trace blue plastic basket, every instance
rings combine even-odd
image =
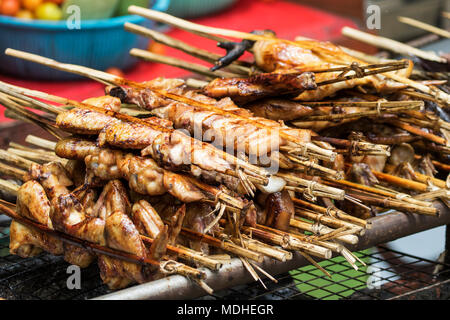
[[[77,64],[100,70],[105,70],[110,67],[115,67],[126,70],[133,66],[138,60],[128,54],[131,48],[145,49],[148,45],[148,39],[131,33],[124,30],[125,21],[145,26],[150,28],[154,27],[154,23],[139,16],[128,15],[107,19],[81,21],[81,28],[69,30],[65,21],[46,21],[38,20],[28,21],[0,15],[0,72],[19,77],[30,79],[55,80],[70,80],[79,79],[79,76],[67,73],[5,55],[4,52],[6,48],[11,48],[37,54],[46,57],[62,62]],[[164,11],[168,6],[170,0],[156,0],[153,9]]]

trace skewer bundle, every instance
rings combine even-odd
[[[134,49],[131,53],[145,59],[179,66],[213,79],[209,82],[161,78],[139,83],[80,66],[67,64],[8,48],[7,54],[58,69],[83,75],[105,84],[107,96],[88,99],[80,102],[0,82],[0,101],[11,117],[36,124],[53,135],[56,142],[29,136],[26,141],[34,147],[11,143],[9,150],[0,151],[0,172],[24,183],[20,185],[0,179],[0,189],[17,197],[17,203],[0,203],[0,210],[14,219],[11,235],[11,252],[26,257],[43,250],[64,256],[67,261],[83,266],[98,260],[102,279],[114,289],[159,278],[172,273],[188,276],[210,293],[203,272],[195,267],[220,268],[222,261],[216,260],[217,254],[237,256],[256,280],[260,279],[258,273],[272,277],[257,265],[264,257],[285,261],[292,258],[292,252],[298,252],[327,274],[311,257],[326,259],[339,253],[356,269],[358,260],[344,245],[355,243],[371,224],[369,218],[378,212],[394,209],[413,214],[438,215],[431,201],[448,199],[447,184],[440,176],[448,172],[450,122],[428,108],[430,100],[445,108],[449,101],[446,93],[436,88],[442,82],[418,83],[408,78],[414,70],[409,60],[367,63],[332,44],[309,40],[287,41],[266,33],[247,33],[201,26],[160,13],[132,6],[130,12],[173,25],[220,42],[228,53],[224,58],[151,30],[129,24],[125,28],[215,64],[213,70]],[[310,62],[283,60],[283,50],[310,55]],[[246,49],[255,55],[255,64],[237,59]],[[225,36],[244,40],[232,44]]]

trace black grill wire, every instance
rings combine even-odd
[[[425,259],[390,249],[385,245],[358,252],[358,257],[367,263],[368,267],[357,272],[342,258],[338,257],[319,263],[333,275],[331,280],[312,265],[276,276],[278,284],[268,279],[263,280],[267,289],[257,282],[226,289],[199,299],[268,300],[290,299],[297,300],[310,300],[314,299],[333,300],[341,299],[345,300],[428,299],[450,299],[450,265]],[[3,222],[0,226],[0,298],[11,299],[53,300],[62,299],[89,299],[111,292],[101,281],[96,263],[81,271],[81,289],[68,289],[67,280],[70,275],[67,271],[68,264],[62,258],[43,253],[36,257],[25,259],[9,254],[9,245],[8,222]]]

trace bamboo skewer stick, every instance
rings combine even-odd
[[[223,264],[205,256],[201,255],[202,254],[193,250],[185,248],[178,246],[167,245],[168,254],[169,253],[177,255],[181,259],[190,262],[197,263],[208,268],[212,270],[219,270]],[[140,235],[141,239],[146,243],[152,245],[155,239],[142,235]]]
[[[382,110],[368,110],[352,113],[340,113],[324,115],[316,115],[309,116],[302,118],[302,121],[331,121],[356,118],[364,117],[379,116],[386,114],[399,113],[411,110],[422,108],[424,105],[423,101],[417,101],[415,102],[411,102],[411,105],[407,106],[396,107],[388,108],[379,108]]]
[[[375,176],[377,179],[388,182],[394,185],[404,188],[420,192],[425,192],[429,191],[429,187],[425,184],[407,179],[402,178],[384,173],[372,170],[372,172]]]
[[[12,196],[17,196],[17,193],[20,186],[10,181],[2,179],[0,179],[0,190]]]
[[[192,46],[184,42],[169,36],[160,32],[127,22],[124,26],[126,31],[130,31],[143,36],[149,37],[153,40],[157,42],[168,46],[184,52],[190,55],[195,57],[206,61],[211,63],[215,63],[221,56],[217,54]],[[228,70],[233,73],[244,75],[248,75],[252,74],[252,70],[250,68],[250,64],[240,61],[233,61],[230,65],[223,69]]]
[[[0,149],[0,160],[2,160],[14,165],[15,166],[22,169],[27,170],[30,168],[30,167],[34,162],[22,157],[18,156],[15,154],[6,151],[2,149]]]
[[[130,50],[130,55],[140,58],[147,61],[153,62],[160,63],[183,69],[200,74],[201,75],[214,78],[218,77],[227,78],[232,78],[240,76],[239,74],[232,73],[220,70],[212,71],[207,67],[199,64],[184,61],[177,58],[174,58],[163,55],[158,54],[145,50],[134,48]]]
[[[427,52],[410,46],[397,41],[382,37],[374,35],[349,27],[345,27],[341,29],[343,35],[351,38],[368,44],[373,45],[386,50],[393,51],[399,54],[409,56],[413,55],[424,59],[441,63],[446,63],[445,59],[438,56],[432,52]]]
[[[390,146],[383,145],[379,144],[375,144],[364,141],[339,139],[335,138],[320,136],[311,136],[311,140],[327,142],[331,144],[347,148],[349,153],[353,155],[377,155],[390,156]]]
[[[355,71],[353,74],[345,76],[339,76],[334,79],[327,80],[317,83],[317,87],[335,83],[352,79],[355,79],[372,75],[381,74],[381,73],[385,74],[389,74],[389,72],[394,71],[408,67],[409,62],[405,61],[396,61],[394,62],[389,62],[378,65],[367,65],[359,66],[357,63],[356,66],[360,68],[361,74],[357,74]],[[329,68],[331,69],[317,70],[312,70],[310,71],[316,73],[321,72],[332,72],[332,71],[341,68]],[[345,68],[344,72],[353,71],[354,67],[350,66]],[[371,70],[366,70],[366,69],[374,68]]]
[[[237,31],[220,28],[209,27],[193,23],[186,20],[181,19],[162,12],[144,8],[132,5],[128,9],[129,14],[136,14],[151,20],[156,21],[170,25],[191,32],[199,33],[203,35],[217,35],[236,38],[241,39],[246,39],[255,41],[260,40],[273,40],[275,39],[270,37]],[[292,43],[292,41],[284,40],[285,42]],[[218,41],[228,40],[223,38]]]
[[[343,175],[339,172],[330,168],[322,166],[318,164],[312,160],[306,159],[303,157],[298,157],[291,155],[287,154],[286,157],[287,158],[293,162],[299,164],[304,167],[305,167],[305,171],[308,171],[308,169],[318,171],[319,174],[337,179],[341,179]]]
[[[426,139],[441,145],[447,146],[447,141],[443,138],[422,130],[418,127],[412,126],[401,121],[400,120],[392,119],[393,120],[388,120],[388,124],[389,123],[409,132],[422,137]]]
[[[57,143],[49,140],[45,139],[32,135],[28,135],[25,140],[27,143],[35,145],[52,151],[53,153],[55,149]]]
[[[278,248],[271,246],[259,241],[249,238],[244,235],[242,240],[246,248],[253,251],[258,252],[266,256],[271,257],[280,261],[284,262],[288,260],[291,260],[293,256],[291,252]],[[238,243],[238,239],[233,239],[233,242]]]
[[[10,166],[0,162],[0,172],[7,176],[16,178],[20,180],[22,180],[24,175],[26,174],[26,171],[17,168],[12,166]]]
[[[302,251],[306,253],[323,259],[330,259],[332,254],[330,249],[324,248],[320,246],[295,240],[295,238],[289,237],[271,232],[263,229],[243,226],[243,231],[251,234],[252,236],[262,240],[267,241],[280,246],[289,250]]]
[[[268,131],[268,133],[276,132],[282,138],[296,144],[297,149],[301,152],[305,149],[311,156],[330,161],[334,161],[336,155],[333,151],[321,148],[312,143],[307,143],[299,142],[298,138],[280,129],[275,128],[266,125],[256,120],[250,119],[222,109],[212,105],[170,93],[165,90],[157,90],[153,88],[151,90],[161,96],[205,110],[211,111],[244,121],[257,127]],[[83,75],[91,78],[95,80],[99,79],[117,85],[127,85],[141,89],[148,88],[143,84],[131,81],[95,70],[75,65],[63,64],[51,59],[46,58],[36,55],[11,49],[7,49],[5,53],[12,56],[48,66],[56,69]],[[71,100],[65,99],[51,95],[46,95],[46,99],[68,105],[71,105],[83,108],[84,104]],[[28,92],[35,97],[42,97],[42,94],[39,96],[39,92],[21,89],[21,93]],[[125,121],[132,122],[136,122],[129,119],[121,119],[128,116],[119,114],[114,116]],[[242,168],[248,167],[247,163],[241,161]],[[101,111],[94,110],[105,114],[105,110]],[[143,124],[150,125],[146,122],[142,121]],[[14,87],[9,85],[10,89]]]
[[[234,254],[238,256],[247,258],[253,260],[257,262],[262,262],[263,258],[261,254],[244,248],[229,242],[222,241],[209,235],[200,233],[183,227],[180,234],[186,237],[197,240],[202,241],[214,247],[222,249],[226,251]]]
[[[355,226],[355,225],[348,222],[337,219],[330,216],[327,216],[323,214],[317,214],[313,212],[306,209],[299,208],[297,207],[295,211],[298,216],[335,228],[340,228],[345,227],[351,229],[356,233],[361,236],[365,234],[365,229],[359,226]]]
[[[441,101],[447,105],[449,105],[450,103],[450,95],[442,91],[435,88],[431,88],[425,85],[418,82],[397,74],[389,73],[387,73],[383,75],[400,83],[401,83],[405,84],[417,90],[421,91],[430,95],[434,97],[438,100]]]
[[[382,38],[381,43],[380,42],[379,37],[348,27],[344,27],[342,30],[342,34],[351,38],[396,52],[401,54],[408,55],[412,54],[427,60],[443,63],[447,63],[446,59],[442,58],[431,52],[425,52],[421,50],[387,38]],[[384,76],[391,79],[409,86],[417,90],[427,93],[448,105],[450,104],[450,95],[442,91],[435,88],[431,88],[418,82],[397,74],[391,73],[385,73]]]
[[[290,220],[290,225],[293,227],[320,235],[325,234],[327,234],[333,231],[334,229],[324,226],[326,225],[316,224],[312,224],[302,220],[295,218],[294,218]],[[336,239],[346,243],[351,244],[353,245],[358,243],[358,237],[354,235],[344,235],[342,236],[337,236]]]
[[[381,207],[403,211],[427,215],[436,216],[439,214],[436,208],[427,206],[423,207],[411,203],[407,203],[387,198],[382,198],[361,194],[363,193],[352,192],[346,191],[354,197],[359,199],[363,201],[368,204]]]
[[[350,215],[340,210],[335,207],[331,207],[325,208],[321,206],[296,198],[292,198],[295,204],[300,205],[313,211],[316,211],[321,214],[328,214],[332,217],[336,219],[338,218],[353,224],[353,225],[365,228],[366,229],[370,229],[372,226],[370,221],[364,220]],[[343,181],[342,179],[338,181]]]
[[[443,128],[447,130],[450,130],[450,123],[440,118],[433,114],[419,112],[417,111],[409,111],[404,113],[407,114],[407,115],[413,117],[413,118],[423,120],[420,125],[425,125],[425,123],[427,123],[432,122],[433,126],[434,129],[436,125],[440,128]]]
[[[15,102],[11,100],[7,92],[5,93],[0,93],[0,103],[10,112],[16,114],[16,117],[35,124],[47,131],[56,137],[61,137],[54,129],[51,125],[50,121],[43,117],[23,108]]]
[[[414,177],[416,181],[427,184],[431,182],[434,185],[440,188],[447,189],[446,182],[440,179],[425,175],[419,172],[415,171],[414,173]],[[394,170],[395,166],[387,164],[386,163],[385,169],[389,171]]]
[[[279,171],[276,175],[288,181],[293,182],[304,187],[306,192],[313,196],[323,196],[332,198],[338,200],[344,200],[345,196],[345,192],[343,190],[331,187],[324,186],[323,184],[301,178],[292,174],[280,172]]]
[[[13,148],[9,148],[8,147],[7,152],[23,157],[23,158],[38,162],[39,163],[43,163],[55,161],[59,161],[63,163],[67,162],[67,160],[60,158],[55,155],[55,156],[37,152],[35,152],[24,150]]]
[[[450,38],[450,32],[447,32],[449,31],[434,26],[417,20],[412,18],[399,16],[398,19],[401,22],[417,28],[422,29],[446,38]]]
[[[419,104],[423,107],[423,101],[416,100],[418,101],[319,101],[301,102],[302,105],[313,106],[318,106],[341,107],[351,107],[372,108],[376,108],[380,107],[387,110],[391,108],[406,107],[412,104]]]
[[[347,252],[345,248],[341,245],[333,242],[325,241],[318,240],[300,233],[290,233],[276,229],[271,228],[266,226],[258,225],[257,224],[257,228],[283,236],[288,238],[291,243],[293,238],[299,241],[308,243],[315,244],[328,249],[335,252],[342,254],[347,261],[357,270],[358,268],[354,263],[357,259],[352,258],[352,254]],[[297,251],[302,255],[309,254],[302,250]],[[308,259],[313,265],[319,268],[317,264]],[[321,270],[326,274],[327,274],[325,270]]]
[[[419,201],[411,197],[410,195],[393,191],[395,190],[387,190],[386,188],[372,187],[352,182],[344,180],[333,180],[331,181],[323,181],[324,184],[329,184],[337,186],[345,187],[349,187],[353,189],[358,190],[365,191],[370,193],[392,198],[395,199],[425,207],[428,206],[432,206],[432,203],[427,202],[423,201]]]

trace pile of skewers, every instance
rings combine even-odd
[[[38,125],[55,137],[56,142],[29,135],[27,142],[34,147],[11,143],[9,149],[0,151],[0,173],[15,180],[0,180],[1,191],[17,197],[16,203],[1,201],[0,211],[12,218],[10,252],[25,257],[35,256],[43,250],[63,257],[70,263],[85,267],[97,260],[102,279],[112,290],[177,273],[189,277],[209,292],[201,266],[216,270],[231,256],[237,256],[256,280],[272,276],[258,265],[265,257],[285,261],[292,258],[292,251],[298,252],[328,275],[313,258],[327,259],[339,253],[356,269],[363,263],[344,246],[355,243],[370,225],[370,217],[391,209],[414,214],[439,215],[432,202],[436,199],[448,200],[448,183],[439,178],[449,171],[449,123],[441,116],[450,101],[442,80],[413,81],[409,78],[415,71],[410,60],[366,62],[353,56],[349,50],[327,43],[304,39],[290,41],[278,38],[270,31],[247,33],[201,26],[152,10],[131,6],[129,11],[218,41],[227,52],[225,57],[202,50],[155,31],[131,24],[125,25],[127,29],[214,63],[213,69],[135,49],[130,53],[145,59],[179,66],[200,74],[210,81],[159,78],[139,83],[85,67],[67,64],[8,48],[6,54],[88,77],[105,84],[105,95],[80,102],[0,82],[0,103],[6,107],[8,116]],[[238,59],[246,50],[255,55],[254,64]],[[225,37],[239,38],[242,42],[232,42]]]

